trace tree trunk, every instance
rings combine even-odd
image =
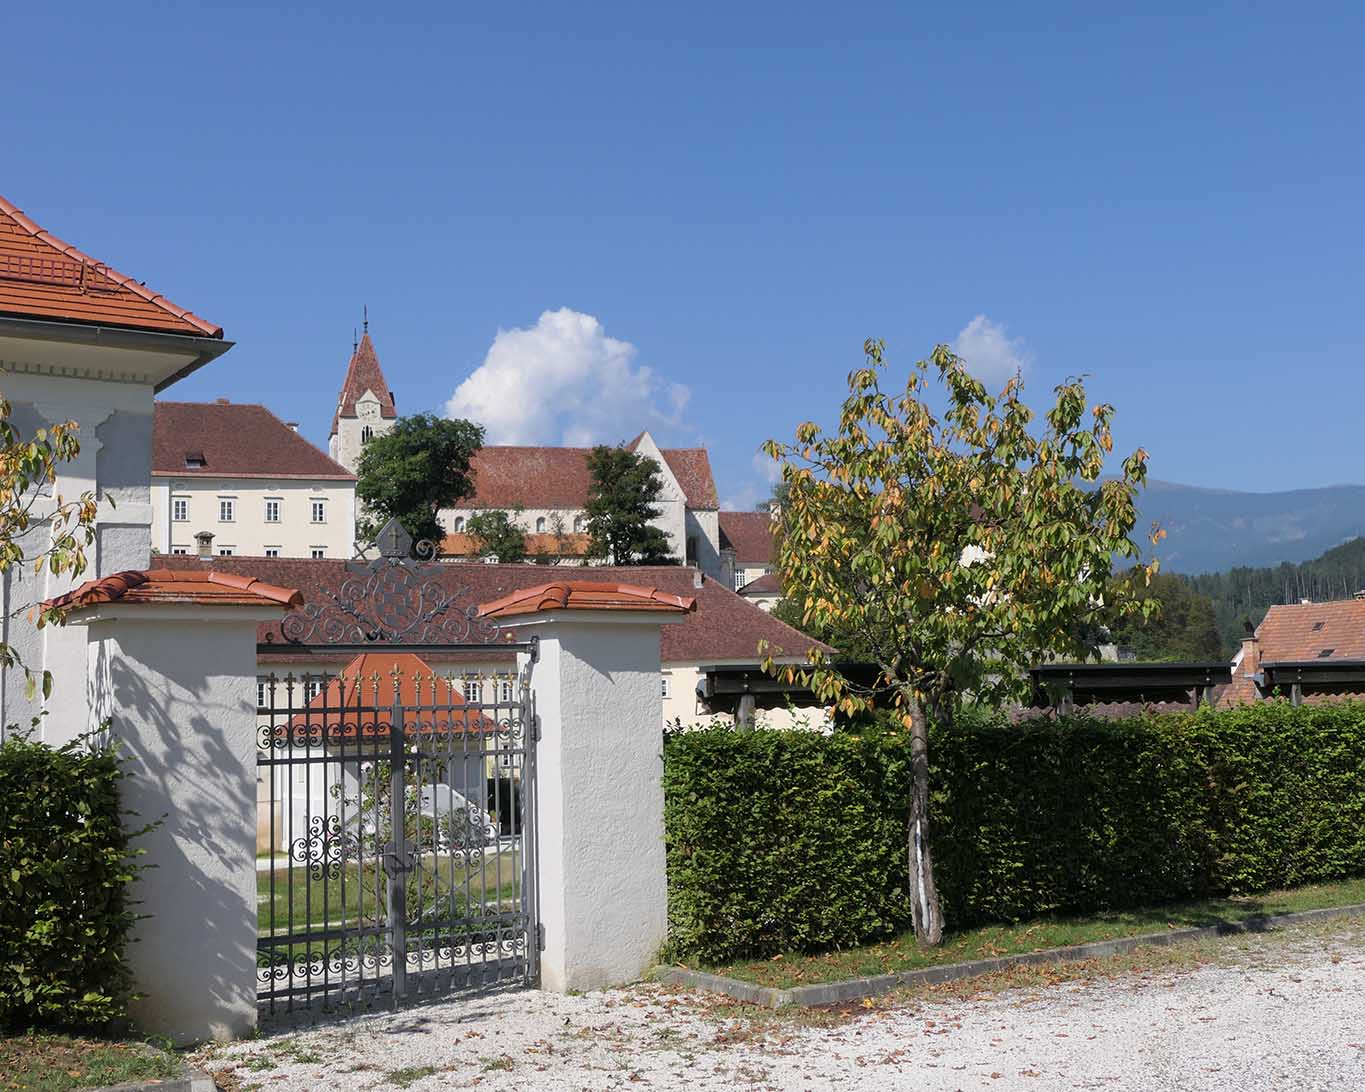
[[[937,946],[942,942],[943,924],[939,897],[934,877],[930,837],[928,742],[928,726],[923,707],[917,700],[911,706],[911,741],[912,775],[911,802],[908,830],[908,854],[913,930],[921,947]]]

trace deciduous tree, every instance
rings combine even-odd
[[[661,511],[655,506],[664,485],[656,460],[619,447],[600,445],[590,451],[587,462],[592,481],[586,507],[588,532],[590,536],[589,556],[607,560],[614,565],[651,565],[675,563],[666,534],[651,522]]]
[[[1084,656],[1082,620],[1142,609],[1130,592],[1118,587],[1107,603],[1112,556],[1136,557],[1134,499],[1146,476],[1146,453],[1140,449],[1122,461],[1120,475],[1099,481],[1112,448],[1111,405],[1088,405],[1083,382],[1074,379],[1056,387],[1054,404],[1039,423],[1021,398],[1023,383],[1017,375],[994,396],[945,345],[911,368],[903,390],[884,392],[884,345],[868,341],[865,366],[851,373],[836,432],[828,433],[812,422],[799,425],[794,443],[768,441],[764,450],[781,463],[786,492],[778,550],[785,584],[801,588],[804,623],[816,632],[849,634],[880,669],[876,683],[861,685],[841,675],[828,658],[814,650],[806,667],[766,667],[810,686],[820,698],[849,715],[875,708],[890,709],[911,734],[912,782],[908,837],[909,885],[915,934],[924,945],[941,942],[943,926],[931,851],[928,719],[949,729],[966,702],[1006,702],[1026,693],[1028,667],[1050,654]]]
[[[469,463],[483,443],[483,428],[466,420],[447,420],[428,413],[400,418],[391,430],[372,439],[363,449],[358,468],[357,496],[366,508],[358,529],[361,539],[371,538],[390,517],[397,517],[416,543],[426,539],[439,545],[443,535],[436,513],[473,494],[474,486]]]
[[[496,558],[499,563],[513,563],[525,560],[527,553],[524,531],[508,511],[493,510],[480,513],[469,518],[466,524],[466,531],[476,542],[479,556],[483,558]]]

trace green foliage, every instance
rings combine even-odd
[[[82,739],[56,749],[12,733],[0,747],[0,956],[0,1026],[98,1026],[124,1017],[132,986],[123,951],[136,916],[129,907],[128,887],[140,870],[129,840],[142,831],[126,831],[120,810],[119,782],[126,776],[120,756],[113,749],[90,749]]]
[[[1011,724],[970,714],[932,736],[936,871],[946,915],[961,929],[988,922],[1126,909],[1175,900],[1246,893],[1365,874],[1365,704],[1292,707],[1284,703],[1265,703],[1229,711],[1162,715],[1109,723],[1085,717]],[[902,731],[863,736],[713,729],[668,735],[664,749],[671,956],[713,962],[865,943],[903,932],[913,920],[904,882],[911,743]]]
[[[586,507],[588,532],[590,536],[589,556],[608,560],[613,565],[654,565],[675,563],[667,537],[662,530],[649,522],[661,513],[655,506],[664,484],[656,461],[623,448],[598,445],[589,452],[588,461],[591,483]]]
[[[1131,584],[1131,594],[1141,601],[1153,600],[1157,607],[1149,614],[1131,614],[1113,619],[1107,627],[1112,641],[1131,649],[1139,661],[1207,661],[1225,659],[1213,603],[1209,597],[1193,590],[1187,581],[1176,575],[1160,574],[1149,577],[1142,569],[1132,569],[1115,577],[1114,583]]]
[[[496,510],[483,512],[469,518],[466,524],[466,532],[477,541],[479,557],[496,557],[500,563],[513,563],[523,561],[527,555],[524,531],[507,511]]]
[[[361,538],[371,537],[388,518],[396,516],[415,541],[428,540],[439,544],[444,535],[436,512],[472,495],[475,490],[469,462],[483,444],[483,428],[465,420],[448,420],[428,413],[399,418],[392,429],[373,438],[363,449],[358,468],[357,495],[366,507],[366,518],[361,521]]]
[[[1248,624],[1258,625],[1271,605],[1299,602],[1302,597],[1317,601],[1347,598],[1365,586],[1365,538],[1355,538],[1327,551],[1317,558],[1297,564],[1287,562],[1271,567],[1236,567],[1226,572],[1181,577],[1198,593],[1209,597],[1213,601],[1224,658],[1234,654]]]

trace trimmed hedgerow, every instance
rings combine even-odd
[[[119,755],[110,749],[91,749],[82,739],[57,749],[13,734],[0,747],[0,1026],[100,1027],[125,1016],[132,986],[123,951],[136,916],[130,909],[127,891],[139,868],[120,808],[119,782],[125,776]]]
[[[935,870],[950,928],[1054,913],[1082,913],[1303,884],[1365,873],[1365,704],[1296,707],[1266,703],[1231,711],[1152,716],[1114,722],[1082,717],[1011,724],[999,719],[973,720],[931,735]],[[909,741],[901,734],[852,735],[712,729],[668,735],[664,747],[671,956],[713,962],[871,942],[908,929],[905,834]]]

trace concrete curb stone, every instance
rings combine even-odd
[[[784,989],[764,987],[737,979],[673,966],[658,968],[653,976],[656,981],[720,993],[740,1001],[771,1008],[828,1005],[877,996],[908,986],[942,983],[993,973],[1014,967],[1053,964],[1124,954],[1142,946],[1168,946],[1187,941],[1233,935],[1264,932],[1281,926],[1365,915],[1365,903],[1278,915],[1253,917],[1237,923],[1224,922],[1211,926],[1180,929],[1001,957],[876,976]]]
[[[201,1070],[190,1069],[181,1064],[182,1071],[178,1077],[127,1082],[90,1089],[83,1092],[216,1092],[217,1086],[213,1078]],[[141,1053],[158,1057],[173,1057],[150,1043],[138,1044]]]

